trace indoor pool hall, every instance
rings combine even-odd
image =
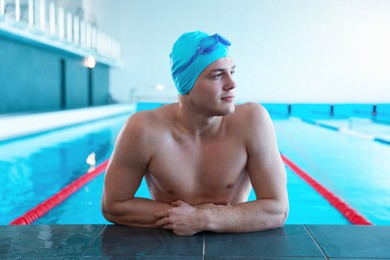
[[[390,2],[385,0],[212,1],[146,0],[0,0],[0,259],[48,259],[52,260],[101,259],[276,259],[281,260],[306,259],[360,260],[390,259],[390,48]]]

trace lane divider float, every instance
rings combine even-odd
[[[351,223],[357,225],[373,225],[371,222],[341,199],[325,187],[314,179],[308,174],[305,172],[289,159],[285,155],[281,154],[282,159],[284,163],[300,177],[304,180],[313,188],[320,194],[332,205]]]
[[[21,216],[17,218],[10,223],[12,225],[27,225],[32,223],[46,214],[55,207],[59,205],[77,191],[106,170],[108,163],[108,159],[91,171],[86,173],[76,180],[46,200],[27,212]]]
[[[338,127],[319,122],[315,120],[310,119],[300,118],[301,121],[310,124],[324,128],[334,131],[354,136],[377,142],[388,145],[390,145],[390,140],[385,139],[380,137],[376,137],[372,135],[353,130],[350,129],[345,127]]]
[[[46,214],[51,210],[60,204],[81,188],[106,170],[108,163],[108,159],[93,170],[85,174],[58,192],[46,200],[16,219],[9,224],[14,225],[27,225],[32,223]],[[356,225],[372,225],[372,223],[326,188],[321,184],[315,180],[285,156],[281,154],[283,162],[311,186],[334,206],[347,220]]]

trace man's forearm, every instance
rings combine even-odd
[[[205,209],[201,209],[199,213],[206,219],[205,223],[207,223],[204,229],[209,231],[218,232],[246,232],[257,231],[276,228],[283,225],[288,215],[288,204],[286,205],[275,200],[266,200],[264,199],[255,201],[247,202],[231,206],[216,205],[213,207]]]
[[[173,207],[167,203],[158,202],[153,200],[142,198],[134,198],[121,202],[113,202],[109,203],[105,202],[102,207],[104,217],[109,221],[118,224],[131,226],[136,227],[156,227],[156,223],[159,219],[159,217],[156,217],[156,213],[163,210],[166,210]]]
[[[162,211],[157,215],[162,218],[155,224],[159,227],[170,229],[178,235],[192,235],[201,231],[226,232],[248,232],[257,231],[275,228],[282,226],[287,218],[288,210],[288,203],[279,202],[275,200],[263,199],[244,203],[233,206],[217,205],[209,203],[205,204],[192,206],[182,201],[177,201],[172,203],[173,208],[168,210]]]

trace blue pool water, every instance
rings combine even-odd
[[[301,122],[297,120],[277,120],[275,126],[279,140],[279,147],[282,153],[286,155],[314,178],[340,197],[350,205],[376,224],[390,224],[390,146],[365,139],[340,133]]]
[[[87,158],[93,151],[96,155],[97,164],[101,163],[109,157],[116,137],[120,129],[127,117],[122,116],[93,123],[72,127],[38,136],[8,143],[0,144],[0,224],[6,224],[44,200],[51,196],[89,170],[89,166],[86,162]],[[93,192],[101,193],[101,188],[98,189]]]
[[[98,164],[109,158],[117,135],[128,116],[122,116],[52,132],[47,134],[0,145],[0,217],[0,224],[7,224],[85,173],[89,167],[85,159],[94,151]],[[342,134],[292,119],[273,119],[281,152],[374,223],[379,224],[390,224],[390,181],[389,175],[390,146],[355,137]],[[287,224],[348,224],[347,220],[322,197],[287,167],[288,186],[290,203],[290,213]],[[91,224],[106,223],[100,211],[100,202],[104,176],[100,175],[77,192],[63,203],[35,222],[35,224]],[[149,197],[145,182],[135,196]],[[251,193],[250,200],[254,199],[255,194]]]

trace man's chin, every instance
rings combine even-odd
[[[233,104],[232,106],[228,108],[223,111],[222,110],[220,116],[226,116],[234,113],[235,111],[235,107]]]
[[[232,103],[229,108],[228,113],[229,114],[233,114],[235,112],[235,108],[236,108],[234,103]]]

